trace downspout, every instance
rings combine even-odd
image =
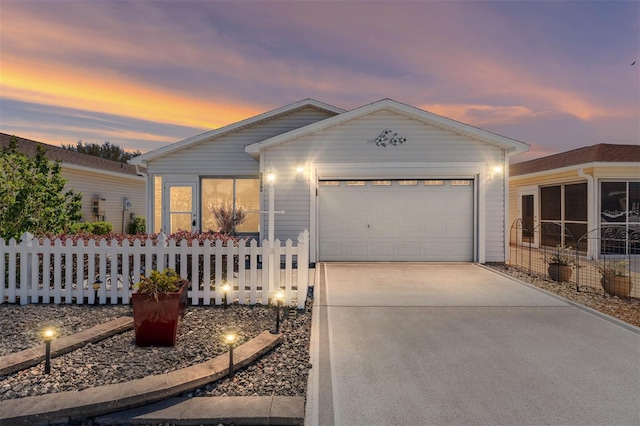
[[[503,214],[504,220],[503,238],[504,254],[504,263],[508,264],[510,260],[510,220],[509,213],[510,209],[509,166],[507,159],[506,150],[502,150],[502,166],[503,174],[502,172],[503,184],[503,206],[504,210]]]
[[[598,213],[596,209],[597,205],[596,201],[597,199],[595,192],[594,177],[591,175],[584,173],[584,168],[579,168],[577,171],[578,176],[587,180],[587,207],[588,205],[587,214],[588,214],[587,221],[587,232],[597,228],[596,217],[598,217]],[[589,259],[596,259],[598,254],[597,247],[597,239],[588,238],[587,257]],[[591,198],[591,204],[589,198]]]
[[[135,170],[137,175],[141,176],[146,178],[146,186],[145,190],[146,196],[146,231],[148,233],[153,233],[153,230],[151,226],[151,220],[150,220],[153,216],[152,207],[153,209],[153,201],[150,202],[150,200],[154,200],[153,195],[150,191],[151,187],[150,182],[150,177],[148,173],[139,170],[139,164],[135,164]]]

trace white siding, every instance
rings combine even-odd
[[[229,134],[203,141],[187,149],[170,154],[148,163],[148,173],[153,174],[179,174],[183,173],[196,174],[203,176],[257,176],[259,172],[259,163],[245,152],[245,146],[327,118],[334,114],[311,107],[307,107],[266,121],[254,124],[244,129]]]
[[[122,232],[123,206],[123,198],[128,198],[132,205],[131,210],[125,212],[125,231],[129,221],[129,214],[133,213],[137,216],[146,217],[146,182],[144,178],[134,176],[128,177],[124,175],[120,177],[98,173],[70,169],[63,166],[61,174],[67,181],[66,187],[82,194],[82,221],[93,222],[97,220],[93,212],[93,197],[105,198],[105,221],[112,223],[114,232]]]
[[[414,163],[479,163],[485,162],[487,177],[494,165],[503,165],[503,150],[498,147],[455,134],[387,110],[383,110],[301,138],[287,143],[266,149],[263,154],[263,163],[266,167],[272,164],[279,171],[276,187],[276,210],[285,210],[285,215],[276,215],[276,237],[281,239],[294,238],[303,230],[311,227],[310,219],[311,215],[310,188],[309,169],[305,170],[305,181],[299,181],[296,176],[297,164],[339,163],[386,163],[391,164]],[[485,218],[486,252],[486,261],[504,261],[504,175],[498,175],[477,184],[483,187],[487,201]],[[408,139],[406,145],[379,147],[371,142],[387,127]],[[436,176],[438,172],[424,169],[417,172],[425,177]],[[261,228],[266,230],[266,217]],[[416,171],[411,169],[411,174],[415,175]],[[266,206],[266,192],[264,200]]]

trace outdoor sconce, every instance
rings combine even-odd
[[[494,178],[494,177],[501,176],[503,173],[503,167],[500,165],[495,165],[491,170],[490,176],[490,180]]]
[[[103,282],[99,279],[98,279],[93,283],[94,297],[94,304],[96,304],[98,303],[97,298],[98,300],[98,292],[101,287],[102,283]]]
[[[284,290],[280,289],[275,292],[274,297],[276,301],[276,324],[275,331],[271,334],[277,334],[279,333],[280,321],[280,307],[285,295]]]
[[[266,174],[266,180],[268,184],[272,185],[275,183],[276,177],[276,172],[275,168],[272,165],[267,169]]]
[[[45,359],[44,374],[50,374],[51,366],[51,342],[55,336],[56,330],[52,327],[46,327],[42,332],[42,337],[45,342]]]
[[[222,286],[221,288],[223,292],[224,297],[223,301],[224,307],[224,309],[227,309],[228,301],[227,296],[228,298],[228,294],[231,289],[231,286],[227,283],[225,282]]]
[[[238,337],[237,335],[237,331],[233,329],[226,329],[224,332],[224,341],[229,347],[229,370],[228,374],[230,378],[234,378],[233,357],[233,347],[236,342]]]
[[[305,169],[303,164],[298,164],[296,168],[296,180],[299,181],[304,181],[304,169]]]

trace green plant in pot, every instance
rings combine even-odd
[[[572,267],[575,262],[575,255],[571,246],[557,245],[544,259],[547,264],[548,262],[548,272],[550,279],[559,282],[566,282],[570,280],[572,276]]]
[[[136,342],[137,346],[175,346],[177,339],[177,332],[186,306],[189,281],[182,278],[172,269],[166,269],[162,272],[154,270],[148,277],[144,277],[136,286],[136,291],[132,296],[132,301]]]
[[[602,277],[600,282],[605,292],[613,296],[624,297],[629,297],[633,286],[633,283],[629,271],[629,264],[627,260],[600,260],[595,265],[596,269],[601,273]]]

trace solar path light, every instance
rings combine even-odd
[[[94,304],[97,304],[98,302],[98,292],[102,285],[102,281],[99,279],[98,279],[93,283],[94,297]]]
[[[279,333],[280,323],[280,307],[285,295],[284,291],[281,289],[279,289],[275,292],[274,297],[276,301],[276,325],[275,330],[272,334],[277,334]]]
[[[228,300],[227,298],[229,293],[231,289],[231,286],[227,283],[225,282],[222,286],[221,288],[223,292],[224,297],[223,301],[224,307],[224,309],[226,309],[228,304]]]
[[[52,327],[46,327],[42,332],[42,337],[45,342],[45,359],[44,374],[50,374],[51,364],[51,342],[55,336],[56,330]]]
[[[236,330],[232,329],[226,329],[223,333],[224,343],[229,346],[229,370],[228,375],[230,378],[234,378],[233,357],[233,347],[236,342],[238,338]]]

